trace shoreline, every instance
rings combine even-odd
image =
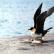
[[[49,43],[45,43],[41,46],[33,45],[35,46],[30,45],[33,43],[25,43],[27,42],[23,43],[19,41],[22,41],[26,39],[30,39],[32,37],[30,36],[21,36],[8,38],[0,38],[0,54],[49,54],[54,53],[54,35],[47,35],[46,37],[45,35],[45,40],[50,40]]]

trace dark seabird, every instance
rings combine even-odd
[[[44,23],[47,17],[51,15],[54,11],[54,7],[50,8],[49,10],[42,13],[36,18],[36,25],[35,29],[36,29],[35,33],[38,34],[42,34],[42,38],[51,28],[52,30],[52,27],[48,28],[49,29],[44,30]]]
[[[34,27],[32,27],[29,29],[27,29],[32,31],[32,39],[35,39],[35,35],[36,27],[36,21],[37,15],[38,17],[41,13],[42,4],[44,3],[41,3],[39,7],[37,9],[35,13],[33,18],[34,22]]]
[[[35,34],[40,35],[41,33],[41,40],[43,36],[45,36],[46,33],[51,29],[52,29],[52,27],[48,28],[49,29],[44,30],[44,23],[47,17],[53,14],[51,13],[54,13],[54,7],[52,7],[48,10],[42,13],[41,12],[42,2],[39,8],[38,8],[34,16],[34,27],[30,27],[32,28],[28,29],[32,31],[33,30]],[[38,13],[39,13],[39,14],[38,15]]]

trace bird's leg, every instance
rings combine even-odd
[[[35,34],[32,34],[32,41],[35,40]]]
[[[34,37],[33,33],[32,36],[31,40],[33,41],[33,35]]]
[[[36,36],[35,40],[39,40],[42,41],[42,36],[41,35],[37,35],[37,38]]]
[[[40,35],[36,35],[35,39],[37,40],[41,39],[41,36]]]
[[[40,37],[35,36],[32,38],[34,38],[32,42],[32,43],[41,44],[42,44],[42,39],[41,41]]]

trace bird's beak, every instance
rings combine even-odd
[[[30,30],[29,28],[28,30]]]

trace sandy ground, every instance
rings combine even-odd
[[[41,45],[37,46],[35,43],[35,45],[31,45],[33,44],[28,42],[22,42],[26,39],[30,39],[32,37],[28,36],[25,36],[21,37],[20,35],[20,37],[6,38],[0,38],[0,54],[54,54],[54,35],[50,34],[52,35],[47,35],[44,37],[46,41],[47,39],[48,43],[44,43]]]

